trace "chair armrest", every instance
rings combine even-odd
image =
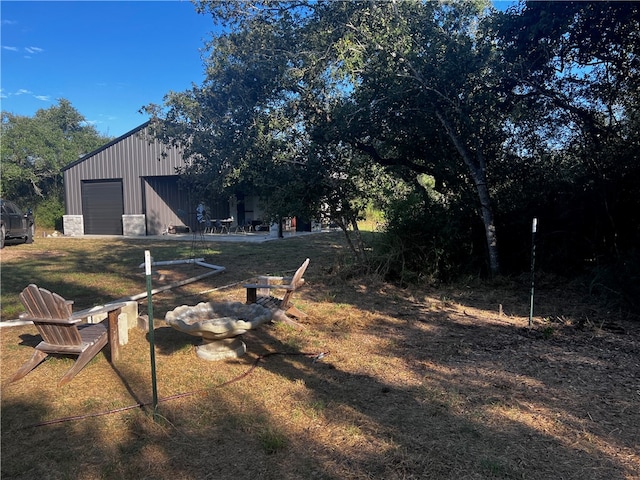
[[[58,319],[46,318],[32,317],[27,313],[23,313],[18,316],[22,320],[31,321],[35,323],[43,323],[64,325],[68,325],[80,323],[83,319],[70,317],[65,319]]]
[[[117,303],[108,304],[103,306],[95,307],[80,311],[76,312],[72,315],[72,318],[81,320],[86,318],[90,316],[98,315],[104,313],[109,313],[113,311],[117,310],[126,306],[126,302],[121,302]]]
[[[281,285],[259,284],[247,284],[243,287],[249,289],[257,289],[259,288],[270,289],[289,290],[287,291],[295,290],[294,286],[283,284],[285,285]]]
[[[274,276],[262,275],[258,277],[267,281],[273,280],[274,281],[278,281],[284,284],[292,283],[291,282],[294,278],[290,276],[288,277],[278,276]]]

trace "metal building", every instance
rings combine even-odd
[[[66,212],[63,221],[65,235],[107,234],[112,235],[156,235],[166,232],[170,226],[196,228],[195,210],[199,199],[179,184],[176,169],[186,164],[180,149],[171,148],[152,137],[148,132],[149,121],[142,125],[75,161],[63,168]],[[217,207],[217,215],[229,217],[233,215],[239,221],[251,220],[248,216],[253,217],[255,200],[246,198],[239,202],[234,198]],[[250,206],[251,212],[245,211]]]

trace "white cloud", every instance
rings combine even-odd
[[[25,95],[33,98],[40,101],[47,102],[51,102],[51,95],[38,95],[27,89],[19,89],[14,92],[8,92],[4,89],[0,91],[0,98],[4,98],[6,99],[12,97],[16,97]]]
[[[18,52],[22,50],[28,54],[30,54],[29,55],[25,55],[25,58],[32,58],[29,56],[32,54],[39,54],[44,52],[45,50],[42,48],[33,46],[21,47],[23,48],[13,46],[3,45],[2,45],[1,49],[14,52]]]

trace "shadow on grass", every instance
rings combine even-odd
[[[615,479],[632,478],[640,469],[631,457],[637,439],[628,429],[640,421],[633,397],[619,401],[638,368],[631,360],[637,344],[607,336],[588,345],[584,336],[545,338],[504,323],[488,322],[443,305],[434,310],[394,289],[366,290],[360,295],[344,294],[344,288],[357,289],[358,284],[321,283],[323,259],[311,262],[306,288],[300,292],[300,300],[312,304],[307,332],[297,332],[267,325],[242,336],[250,352],[239,360],[209,363],[197,358],[190,347],[199,340],[164,326],[154,332],[159,358],[161,396],[198,391],[192,395],[160,402],[157,421],[137,410],[44,427],[24,428],[65,410],[60,405],[81,397],[82,410],[103,410],[107,389],[123,390],[141,403],[150,401],[148,361],[124,348],[124,360],[116,366],[118,381],[110,380],[102,360],[67,390],[51,389],[42,379],[3,391],[2,442],[3,451],[2,474],[10,478],[193,478],[318,479],[403,479],[516,478]],[[287,262],[279,251],[260,257],[240,249],[227,281],[299,266],[300,243],[286,247]],[[339,304],[333,313],[314,319],[314,308],[330,301]],[[300,352],[318,353],[329,348],[329,356],[317,362]],[[145,335],[131,335],[141,351],[148,349]],[[252,370],[255,360],[274,351],[281,354],[266,357]],[[177,391],[166,391],[165,380]],[[614,382],[599,383],[611,375]],[[615,365],[620,358],[630,363]],[[616,349],[626,357],[611,354]],[[621,390],[603,390],[603,385]],[[221,388],[216,386],[237,379]]]
[[[200,337],[189,335],[178,331],[171,327],[161,326],[154,329],[154,344],[159,354],[166,355],[170,355],[189,347],[199,345],[201,341]],[[147,341],[149,338],[147,334]]]
[[[550,375],[523,362],[505,363],[501,370],[490,357],[500,342],[485,346],[486,358],[474,358],[473,352],[483,349],[481,345],[471,346],[466,353],[457,349],[448,353],[429,349],[429,342],[421,342],[424,333],[408,327],[398,339],[410,346],[377,351],[377,359],[367,358],[367,348],[362,349],[362,364],[402,358],[422,381],[414,385],[402,385],[402,379],[389,378],[383,382],[372,375],[350,372],[341,368],[339,351],[337,361],[331,356],[319,364],[301,357],[271,356],[261,364],[263,368],[293,382],[303,379],[315,402],[326,406],[328,425],[337,420],[357,425],[369,445],[379,444],[378,454],[360,455],[351,448],[331,450],[341,461],[357,467],[349,474],[385,478],[460,478],[476,475],[491,478],[631,478],[639,471],[640,465],[620,461],[626,455],[612,456],[619,449],[632,454],[634,434],[620,423],[626,435],[616,435],[612,428],[618,413],[610,412],[606,422],[593,422],[581,407],[591,408],[604,416],[606,407],[598,405],[602,388],[584,391],[595,404],[587,406],[571,387],[570,371],[575,368],[575,358],[560,355]],[[513,332],[508,327],[490,326],[479,336],[474,330],[483,328],[463,326],[468,331],[464,338],[513,338]],[[263,330],[254,336],[264,339],[263,351],[286,351],[287,347]],[[580,380],[586,382],[593,371],[583,371]],[[523,337],[515,342],[530,343],[539,340]],[[622,409],[632,408],[633,401],[627,401]],[[443,334],[458,335],[455,328]],[[629,382],[621,377],[620,389]],[[614,449],[605,449],[611,441]],[[566,375],[557,378],[563,369]]]
[[[561,430],[545,432],[507,415],[516,403],[513,395],[495,396],[494,377],[484,379],[483,362],[474,362],[478,371],[472,376],[459,365],[466,365],[464,352],[429,352],[422,329],[407,327],[387,349],[379,350],[374,359],[364,344],[355,361],[337,349],[320,362],[300,354],[288,332],[269,326],[244,335],[250,351],[247,357],[233,362],[210,362],[211,371],[247,372],[258,355],[280,352],[263,359],[251,374],[224,388],[211,388],[204,393],[160,403],[158,420],[134,410],[105,417],[31,428],[24,428],[49,418],[49,405],[64,393],[54,390],[41,398],[4,397],[2,425],[3,473],[8,478],[207,478],[319,479],[366,478],[523,478],[624,478],[628,475],[623,466],[596,449],[577,443],[571,444]],[[117,374],[133,398],[148,401],[148,377],[130,361],[117,366]],[[400,355],[422,379],[382,377],[375,371],[379,361],[396,361]],[[535,402],[560,409],[562,399],[553,398],[559,391],[540,392]],[[474,336],[474,327],[466,326],[440,331],[439,335],[455,335],[464,330]],[[168,330],[159,335],[162,344],[181,339]],[[508,332],[506,327],[489,327],[489,335],[499,338]],[[280,408],[273,410],[273,401],[285,406],[294,422],[287,422]],[[74,389],[82,396],[81,382]],[[504,375],[517,373],[505,368]],[[411,349],[399,341],[411,342]],[[188,355],[190,362],[202,362]]]
[[[339,237],[334,234],[325,234],[317,236],[305,236],[260,244],[220,243],[210,242],[203,248],[194,249],[189,241],[145,239],[105,239],[53,238],[39,239],[37,243],[12,247],[20,249],[2,257],[2,271],[3,319],[17,318],[22,309],[17,295],[31,282],[48,289],[74,302],[74,310],[80,310],[128,296],[146,292],[146,281],[143,269],[138,267],[144,260],[144,250],[150,250],[155,261],[204,257],[207,262],[225,267],[227,271],[204,280],[206,285],[219,286],[263,275],[295,270],[304,259],[306,254],[328,261],[343,249]],[[179,304],[179,290],[174,296],[173,305]],[[158,311],[160,317],[165,313]]]
[[[36,346],[42,341],[42,337],[38,334],[39,335],[27,334],[23,334],[19,337],[21,341],[19,344],[20,346],[31,347],[33,347],[32,348]]]

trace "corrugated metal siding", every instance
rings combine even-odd
[[[156,140],[149,142],[147,138],[148,126],[131,131],[113,142],[69,166],[64,171],[66,211],[67,215],[82,215],[81,185],[83,180],[100,180],[121,179],[123,187],[124,214],[144,214],[142,177],[175,175],[176,168],[185,165],[180,150],[167,147]]]
[[[144,201],[146,208],[147,233],[153,235],[161,234],[169,225],[179,226],[186,225],[193,229],[195,225],[195,206],[190,192],[179,189],[177,176],[164,176],[162,177],[145,177],[144,182]]]

